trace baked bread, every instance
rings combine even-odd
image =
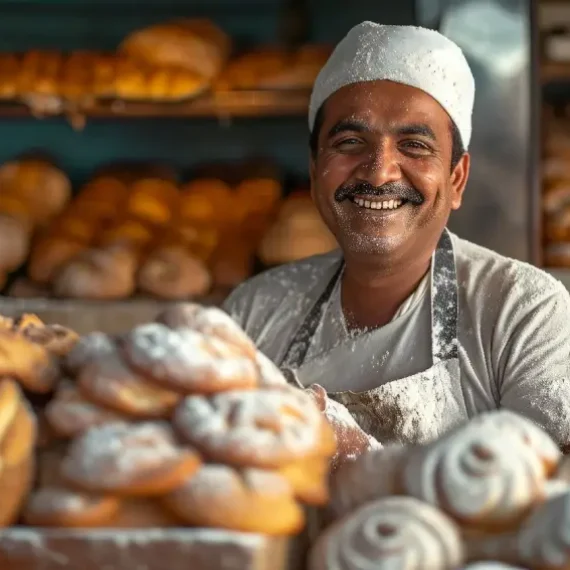
[[[72,240],[65,237],[48,236],[40,237],[33,243],[27,268],[28,275],[32,281],[40,285],[51,285],[51,284],[61,269],[82,252],[85,250],[85,245],[81,242]]]
[[[170,221],[176,211],[179,200],[179,193],[176,185],[169,181],[157,178],[145,178],[136,182],[131,186],[126,205],[126,215],[153,224],[165,224]]]
[[[19,277],[14,280],[8,290],[7,295],[11,297],[22,298],[47,298],[51,297],[51,290],[49,287],[38,284],[25,277]]]
[[[29,228],[20,220],[14,217],[8,215],[0,214],[0,271],[7,273],[16,269],[23,264],[27,257],[30,248],[31,238]]]
[[[138,288],[143,292],[161,298],[175,300],[183,300],[206,294],[210,289],[212,280],[209,272],[204,263],[192,255],[183,247],[172,247],[156,249],[148,256],[139,269],[137,277]]]

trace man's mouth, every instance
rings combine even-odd
[[[361,208],[376,210],[383,210],[388,211],[395,210],[402,207],[408,201],[400,198],[388,199],[384,197],[368,196],[364,197],[356,196],[349,200]]]

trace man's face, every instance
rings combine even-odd
[[[319,135],[317,152],[311,161],[311,177],[313,198],[324,220],[337,239],[345,254],[379,255],[387,260],[419,255],[424,249],[430,256],[446,224],[451,210],[459,208],[469,169],[469,158],[466,154],[452,171],[451,167],[452,149],[451,120],[445,111],[432,97],[420,90],[390,81],[376,81],[354,84],[340,89],[327,100],[323,108],[323,120]]]

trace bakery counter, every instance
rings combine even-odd
[[[50,529],[50,530],[14,527],[3,530],[0,539],[0,569],[5,570],[59,570],[63,568],[89,570],[164,570],[166,560],[168,570],[187,570],[190,566],[195,570],[295,570],[295,566],[288,565],[287,541],[260,535],[213,529],[147,529],[131,530],[102,529],[85,531]]]
[[[58,324],[70,328],[81,334],[87,334],[94,331],[101,331],[111,334],[117,334],[143,323],[152,321],[161,312],[175,303],[144,298],[137,298],[121,301],[99,301],[44,299],[23,299],[0,296],[0,315],[8,317],[16,317],[24,313],[34,313],[45,323]],[[220,306],[227,294],[221,291],[200,299],[201,305],[214,306]]]

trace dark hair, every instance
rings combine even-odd
[[[451,170],[452,172],[465,152],[459,131],[454,121],[450,119],[450,126],[452,141],[451,166]],[[315,157],[318,151],[318,143],[320,131],[324,120],[324,105],[319,108],[319,109],[316,115],[313,129],[310,134],[309,144],[312,155]]]

